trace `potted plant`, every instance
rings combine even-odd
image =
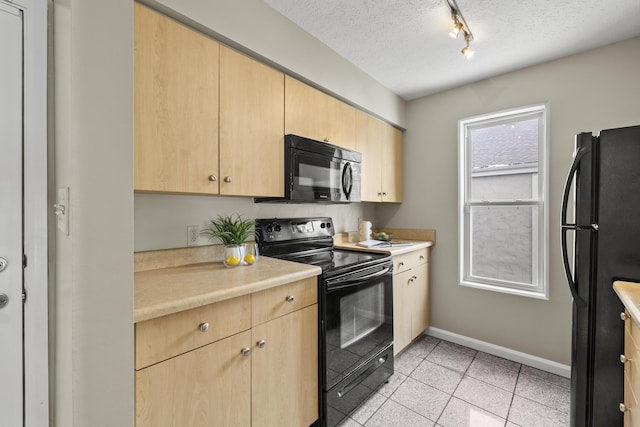
[[[225,245],[223,258],[223,262],[226,267],[235,267],[243,263],[253,264],[255,258],[250,257],[245,261],[245,242],[250,235],[254,226],[254,220],[243,219],[241,215],[237,214],[223,216],[219,215],[216,219],[211,219],[208,225],[201,233],[208,235],[210,239],[217,238]]]

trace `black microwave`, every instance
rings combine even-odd
[[[317,203],[343,203],[360,202],[361,153],[330,144],[295,135],[289,134],[284,136],[284,160],[285,186],[283,198],[256,198],[254,202]]]

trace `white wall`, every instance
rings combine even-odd
[[[182,247],[187,246],[187,225],[205,226],[209,220],[225,214],[240,213],[244,218],[301,217],[328,216],[333,219],[336,232],[349,231],[358,231],[358,220],[374,220],[374,206],[369,203],[359,203],[343,205],[291,204],[273,204],[269,203],[253,204],[253,198],[183,195],[135,194],[135,251],[141,251]],[[201,236],[198,243],[202,245],[216,243],[209,241],[207,236]]]
[[[54,392],[51,425],[62,427],[109,426],[133,426],[133,254],[132,133],[133,129],[132,88],[133,5],[130,0],[105,1],[97,0],[57,0],[53,6],[54,38],[52,48],[54,80],[54,149],[55,187],[70,187],[70,236],[55,230],[55,297]]]
[[[437,244],[433,251],[431,265],[432,325],[438,328],[565,364],[570,364],[571,311],[572,304],[562,268],[559,243],[560,204],[564,182],[571,161],[575,133],[640,124],[640,85],[638,79],[640,64],[640,37],[627,41],[461,87],[410,102],[407,107],[407,129],[404,147],[404,202],[401,206],[381,207],[376,212],[378,220],[392,225],[437,229]],[[539,300],[458,286],[457,176],[457,121],[462,118],[546,101],[550,104],[550,172],[549,209],[550,233],[549,272],[550,300]]]

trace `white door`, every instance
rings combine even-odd
[[[23,265],[23,196],[22,192],[23,146],[23,52],[22,11],[0,1],[0,258],[0,426],[23,426]]]

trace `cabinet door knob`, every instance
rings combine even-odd
[[[419,259],[422,260],[426,259],[425,258],[424,255],[420,255]]]
[[[226,183],[230,183],[232,182],[232,178],[229,176],[228,176],[224,178],[224,182]]]
[[[620,403],[619,406],[619,407],[620,412],[624,412],[623,413],[629,410],[624,403]]]
[[[625,313],[627,312],[621,312],[620,315],[620,319],[624,321],[625,321],[630,317]]]
[[[198,328],[201,332],[208,332],[209,328],[209,326],[208,322],[204,322],[200,324]]]
[[[624,364],[628,362],[631,362],[631,359],[626,357],[624,354],[621,354],[619,360],[620,358],[620,362]]]
[[[386,192],[382,192],[382,195],[385,196],[388,194]]]
[[[289,295],[287,296],[286,297],[286,301],[290,303],[294,301],[295,299],[293,295]]]
[[[246,347],[241,350],[241,355],[244,356],[248,356],[250,354],[251,350],[250,348]]]
[[[212,174],[208,177],[209,181],[213,182],[217,181],[217,179],[216,175]]]
[[[260,348],[264,348],[266,344],[266,341],[264,340],[261,340],[257,341],[256,345]]]
[[[398,267],[400,267],[404,266],[404,262],[399,262]]]

